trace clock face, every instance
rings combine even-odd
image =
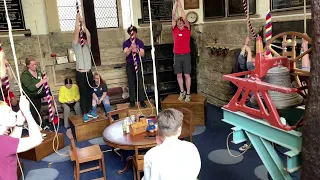
[[[195,12],[189,12],[187,15],[187,20],[191,23],[195,23],[198,19],[198,14]]]

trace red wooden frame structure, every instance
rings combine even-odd
[[[223,107],[234,112],[237,111],[241,111],[250,115],[256,117],[264,119],[269,122],[272,126],[288,131],[295,129],[298,126],[290,126],[281,122],[280,117],[273,103],[268,91],[275,91],[283,93],[297,93],[302,94],[301,91],[307,87],[299,88],[288,88],[270,84],[262,81],[261,80],[267,73],[270,68],[281,65],[290,68],[290,62],[287,56],[271,58],[265,59],[264,52],[262,46],[262,42],[261,37],[257,37],[256,42],[256,47],[255,70],[225,75],[223,77],[224,80],[228,80],[235,84],[238,88],[236,93],[228,104]],[[259,110],[246,106],[245,102],[248,97],[250,91],[252,91],[257,100],[259,106]],[[244,75],[249,75],[249,78],[239,78]],[[244,89],[244,93],[239,101],[240,95]],[[262,96],[264,102],[263,104],[262,100],[260,96]],[[266,106],[265,108],[264,103]]]

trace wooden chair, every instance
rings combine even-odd
[[[108,117],[109,123],[110,125],[121,120],[126,117],[129,117],[129,108],[125,108],[123,109],[119,109],[111,111],[108,113]],[[122,150],[121,152],[119,148],[114,149],[113,147],[111,150],[107,150],[106,152],[110,152],[110,151],[114,152],[118,155],[120,156],[122,162],[123,160],[123,155]],[[119,118],[118,120],[115,120],[111,117],[113,116],[118,114]],[[119,150],[120,152],[120,153],[118,152]]]
[[[106,180],[106,171],[105,167],[104,156],[101,150],[99,145],[93,145],[88,147],[82,148],[77,150],[75,144],[74,137],[73,139],[72,133],[70,136],[71,131],[69,131],[69,135],[67,131],[67,137],[71,140],[70,151],[70,157],[72,161],[75,161],[74,172],[74,174],[75,180],[80,180],[80,174],[94,170],[99,169],[103,171],[103,177],[98,179],[101,180]],[[96,166],[91,168],[80,170],[80,164],[92,161],[96,161],[97,159],[99,162],[99,166]]]
[[[182,112],[184,116],[182,126],[182,131],[180,137],[179,135],[179,139],[184,139],[188,137],[189,137],[189,141],[192,142],[192,133],[194,132],[193,119],[193,115],[192,111],[188,110],[190,109],[184,108],[177,108],[178,110]]]
[[[144,171],[144,156],[149,149],[156,146],[156,144],[151,144],[149,145],[139,146],[135,146],[135,155],[134,155],[132,163],[133,163],[133,170],[134,180],[141,180],[140,173]]]

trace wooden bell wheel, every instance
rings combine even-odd
[[[312,43],[312,39],[310,37],[299,32],[287,31],[289,32],[284,32],[272,37],[266,44],[264,48],[265,53],[268,47],[271,52],[271,54],[275,57],[283,56],[287,56],[292,63],[289,64],[291,64],[290,69],[291,74],[294,78],[298,86],[298,87],[307,86],[307,82],[309,75],[309,71],[307,71],[300,69],[296,66],[297,61],[302,60],[302,57],[311,52],[311,46],[308,50],[297,56],[297,52],[296,50],[298,42],[301,41],[302,43],[302,39],[304,39],[310,44]],[[278,53],[274,48],[275,47],[274,43],[281,43],[281,48],[282,52]],[[301,79],[305,80],[301,84]],[[303,94],[307,95],[307,91]]]

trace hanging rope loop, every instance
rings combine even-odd
[[[82,47],[84,46],[84,42],[83,31],[82,22],[80,19],[80,43]],[[76,1],[76,9],[77,13],[80,17],[79,18],[81,17],[80,14],[78,1]]]

